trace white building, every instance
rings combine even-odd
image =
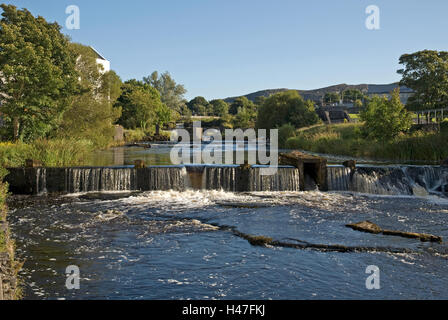
[[[97,57],[96,62],[103,67],[103,68],[102,72],[105,73],[110,71],[111,70],[111,66],[110,61],[105,58],[94,48],[91,46],[90,45],[90,49],[94,52]]]

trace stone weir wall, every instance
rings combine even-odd
[[[70,193],[104,191],[130,191],[175,190],[182,191],[189,189],[223,190],[234,192],[259,191],[300,191],[300,178],[299,169],[292,167],[280,167],[274,175],[263,175],[261,167],[241,166],[224,166],[220,167],[210,166],[169,166],[167,167],[122,168],[103,168],[99,167],[89,168],[8,168],[9,173],[5,180],[10,184],[10,191],[14,194],[34,195],[44,193]]]

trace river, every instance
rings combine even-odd
[[[63,195],[27,197],[15,196],[10,199],[10,219],[17,244],[17,256],[26,261],[22,274],[25,284],[25,299],[448,299],[448,246],[444,243],[424,243],[414,239],[363,233],[347,228],[346,224],[369,220],[386,229],[428,233],[448,238],[448,200],[440,191],[418,196],[410,194],[408,189],[400,189],[405,179],[400,175],[393,188],[363,188],[364,184],[356,183],[360,190],[343,190],[326,192],[268,191],[237,193],[219,190],[201,190],[130,192],[126,191],[85,192]],[[312,249],[299,249],[276,246],[255,247],[238,234],[268,237],[283,243],[341,245],[359,249],[352,252],[328,252]],[[143,155],[128,151],[139,149],[121,149],[118,161],[114,150],[106,152],[109,156],[97,157],[97,165],[129,165]],[[432,168],[421,170],[403,168],[406,177],[423,178],[431,189],[440,172]],[[67,290],[66,285],[66,268],[72,265],[80,268],[80,290]],[[366,289],[366,268],[372,265],[379,267],[381,289],[371,290]],[[166,152],[157,153],[154,148],[150,156],[166,166]],[[340,176],[333,184],[341,190]],[[422,172],[431,172],[431,182],[427,179]],[[367,179],[369,185],[377,182]],[[371,194],[367,192],[392,194]]]

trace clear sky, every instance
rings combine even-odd
[[[448,0],[442,0],[324,0],[153,0],[129,0],[125,1],[109,0],[7,0],[4,2],[29,9],[34,15],[40,15],[51,21],[57,21],[74,41],[93,46],[111,61],[112,67],[124,80],[132,78],[140,79],[154,71],[169,71],[177,82],[186,85],[188,99],[201,95],[208,99],[237,96],[264,89],[280,88],[301,89],[313,89],[335,84],[390,83],[400,79],[397,73],[399,55],[425,49],[448,50]],[[380,30],[368,30],[365,25],[366,7],[374,4],[380,8]],[[67,5],[77,5],[80,9],[80,30],[67,30],[65,26],[67,16],[65,12]]]

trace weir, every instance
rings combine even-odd
[[[14,194],[34,195],[45,193],[70,193],[104,191],[139,191],[172,190],[183,191],[188,189],[199,190],[221,190],[235,192],[258,191],[299,191],[299,171],[292,167],[279,167],[276,174],[268,176],[262,176],[260,167],[252,167],[246,168],[235,166],[158,166],[143,168],[107,168],[103,167],[61,168],[8,168],[9,173],[5,179],[10,184],[10,191]]]
[[[448,167],[414,166],[372,167],[362,166],[355,168],[347,168],[343,166],[327,166],[319,171],[305,165],[302,173],[300,168],[285,166],[279,167],[275,175],[262,175],[262,166],[203,166],[163,166],[142,168],[126,167],[117,168],[99,167],[67,168],[10,168],[6,180],[10,186],[10,191],[15,194],[35,195],[45,193],[67,193],[113,191],[139,191],[170,190],[184,191],[188,189],[199,190],[222,190],[232,192],[276,191],[311,191],[322,185],[321,181],[325,178],[324,191],[347,191],[372,194],[389,195],[409,195],[424,196],[430,193],[436,193],[448,195]]]
[[[424,166],[397,166],[375,167],[359,167],[352,169],[341,166],[328,166],[327,171],[327,181],[330,190],[337,191],[350,191],[362,193],[386,195],[410,195],[423,196],[429,193],[435,193],[448,194],[448,167]]]

